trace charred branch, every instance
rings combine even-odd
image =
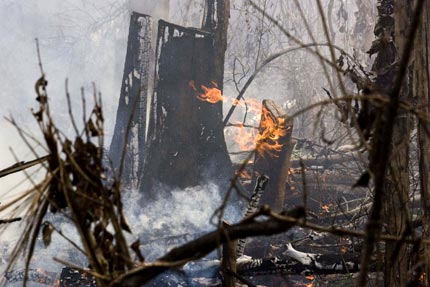
[[[50,156],[48,155],[43,157],[42,157],[34,160],[25,162],[23,161],[16,163],[13,165],[0,171],[0,178],[26,169],[36,165],[39,164],[40,164],[48,160]]]
[[[21,217],[17,217],[17,218],[8,219],[4,219],[0,220],[0,224],[7,224],[20,221],[23,219]]]

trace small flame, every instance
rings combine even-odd
[[[313,284],[314,279],[315,281],[315,276],[311,275],[309,275],[305,277],[307,279],[313,281],[310,283],[306,284],[306,287],[311,287],[315,286]]]
[[[225,101],[225,97],[222,94],[220,89],[218,89],[218,85],[214,82],[210,83],[214,86],[212,87],[208,87],[204,85],[199,86],[203,92],[196,96],[199,100],[208,102],[213,104],[217,103],[221,101]],[[195,91],[197,91],[194,81],[190,81],[189,84],[191,88]]]
[[[325,204],[321,206],[321,209],[323,209],[323,211],[329,213],[330,206],[332,206],[332,204],[325,205]]]
[[[238,175],[238,177],[242,178],[243,179],[250,179],[252,178],[251,174],[247,171],[246,170],[242,170]]]
[[[342,254],[346,254],[348,250],[348,247],[346,246],[341,246],[340,251]]]

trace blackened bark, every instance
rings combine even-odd
[[[199,94],[203,93],[202,86],[221,90],[223,77],[216,68],[219,60],[216,51],[217,43],[213,33],[202,30],[182,27],[162,21],[159,22],[159,34],[157,42],[160,51],[158,62],[158,81],[151,105],[151,116],[148,134],[149,139],[140,189],[150,198],[154,198],[159,189],[155,188],[158,184],[182,188],[199,185],[212,180],[222,186],[226,186],[233,173],[232,165],[228,155],[223,133],[222,116],[222,102],[212,103],[203,101],[198,98]]]
[[[391,147],[392,153],[390,159],[389,168],[384,188],[385,200],[385,212],[386,232],[391,235],[402,237],[402,236],[409,235],[411,231],[408,207],[409,187],[409,144],[412,119],[406,110],[399,109],[398,115],[395,119]],[[385,246],[385,257],[384,282],[385,286],[395,287],[406,286],[410,276],[409,271],[410,255],[406,244],[401,242],[387,242]],[[403,48],[408,37],[407,30],[410,26],[410,20],[412,8],[411,1],[403,0],[394,0],[394,41],[401,58],[404,54]],[[411,101],[411,96],[409,86],[409,77],[405,77],[399,99],[406,102]],[[393,76],[390,80],[394,86],[395,77]],[[381,89],[386,89],[391,86],[380,86]],[[397,74],[398,70],[395,67],[392,71]]]
[[[122,174],[121,180],[124,186],[136,188],[138,184],[138,180],[142,170],[146,132],[147,102],[149,78],[149,62],[152,55],[151,48],[151,36],[152,22],[149,16],[133,12],[131,16],[130,23],[125,64],[120,96],[114,132],[109,152],[109,156],[117,173],[120,171],[121,162],[124,155]]]
[[[391,166],[393,171],[390,176],[402,173],[402,167],[398,165],[395,158],[390,158],[393,150],[392,137],[401,133],[395,131],[399,128],[396,123],[396,118],[398,114],[399,103],[403,96],[409,94],[405,91],[404,80],[408,74],[408,69],[413,47],[414,40],[425,0],[418,0],[407,36],[403,38],[404,43],[400,59],[398,65],[392,65],[386,63],[388,71],[380,70],[383,74],[382,79],[388,80],[388,85],[378,85],[382,93],[388,94],[390,101],[382,110],[376,121],[369,167],[373,175],[374,185],[374,194],[372,210],[366,228],[366,235],[358,286],[365,286],[368,270],[367,266],[372,254],[376,242],[382,230],[381,212],[387,206],[386,201],[389,195],[394,200],[400,201],[398,206],[401,206],[402,221],[404,217],[406,208],[403,202],[404,195],[401,191],[408,187],[396,188],[391,194],[387,194],[386,183],[386,178],[389,173]],[[378,8],[380,18],[374,32],[379,37],[376,41],[383,40],[380,44],[376,42],[377,51],[388,46],[385,44],[392,42],[393,33],[385,28],[386,23],[378,26],[384,17],[388,16],[392,18],[394,3],[390,0],[380,0]],[[386,257],[390,260],[397,260],[399,255],[403,258],[402,249],[402,241],[399,244],[389,256],[390,251],[386,251]],[[402,225],[403,231],[396,230],[397,234],[400,233],[404,236],[407,236],[408,226]],[[404,273],[400,274],[390,273],[395,276],[393,281],[398,282],[402,280]],[[400,184],[404,184],[401,178],[398,178],[396,183]],[[386,281],[388,276],[392,276],[385,270]],[[395,74],[395,80],[393,81],[394,76],[388,77],[391,73]],[[407,119],[403,111],[402,119]],[[403,121],[400,127],[407,126]],[[406,138],[408,134],[402,134],[402,137]],[[387,21],[387,23],[393,22],[394,19]],[[405,22],[399,25],[405,26]],[[387,39],[387,32],[390,32]],[[390,27],[394,27],[393,23]],[[392,67],[396,67],[395,71]]]
[[[419,30],[417,36],[415,52],[413,83],[414,94],[418,100],[418,110],[421,116],[418,120],[418,134],[419,166],[420,179],[421,201],[423,212],[422,226],[423,228],[423,239],[430,239],[430,179],[429,175],[430,147],[429,133],[430,109],[430,73],[429,60],[430,62],[429,48],[430,30],[429,32],[430,18],[430,2],[427,0],[423,13]],[[425,275],[424,279],[427,286],[430,286],[430,250],[428,245],[424,245],[424,268],[421,269]]]

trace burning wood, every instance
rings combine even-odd
[[[259,132],[256,141],[257,152],[255,156],[254,165],[255,169],[253,183],[259,174],[267,174],[271,180],[268,184],[266,193],[262,197],[262,203],[271,205],[276,210],[280,210],[283,208],[285,197],[286,182],[288,175],[292,150],[291,138],[293,125],[289,118],[285,114],[273,101],[268,100],[264,100],[263,103]]]

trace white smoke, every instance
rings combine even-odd
[[[214,225],[219,218],[212,218],[215,212],[222,203],[222,192],[215,183],[210,182],[203,185],[181,189],[170,189],[165,186],[158,186],[159,194],[158,198],[148,203],[144,202],[145,195],[135,190],[127,192],[123,196],[126,216],[132,228],[134,235],[129,237],[130,241],[140,237],[142,243],[151,243],[142,249],[151,254],[143,254],[148,258],[153,259],[164,254],[171,246],[164,246],[165,241],[157,241],[157,239],[169,238],[178,236],[179,242],[186,243],[180,239],[187,241],[203,233],[217,229]],[[232,223],[240,219],[242,212],[237,206],[237,204],[230,204],[225,211],[224,219]]]

